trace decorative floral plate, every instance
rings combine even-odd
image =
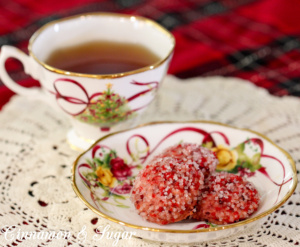
[[[184,243],[188,243],[213,240],[235,234],[259,222],[258,220],[268,215],[278,208],[291,196],[297,185],[296,168],[290,155],[267,138],[260,134],[253,131],[231,127],[220,123],[200,121],[202,122],[171,122],[153,123],[125,131],[114,133],[102,138],[76,159],[73,168],[73,188],[80,199],[93,211],[100,216],[120,225],[128,232],[135,232],[135,236],[157,241]],[[257,212],[247,219],[233,224],[225,225],[215,225],[208,222],[201,222],[193,220],[187,220],[163,226],[148,222],[139,216],[130,200],[130,193],[135,176],[152,157],[168,147],[181,142],[197,143],[213,150],[220,161],[216,171],[226,171],[244,176],[255,185],[261,196],[261,203]]]

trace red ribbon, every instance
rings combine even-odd
[[[72,113],[69,111],[65,109],[58,103],[62,109],[63,110],[67,113],[73,116],[75,116],[79,115],[84,112],[89,105],[94,104],[91,100],[104,94],[101,92],[96,93],[90,96],[89,97],[88,93],[84,87],[78,82],[74,80],[65,78],[60,78],[56,80],[55,80],[53,84],[54,89],[55,91],[54,92],[50,91],[50,93],[54,94],[56,98],[56,100],[62,99],[67,102],[72,104],[79,105],[84,105],[85,107],[80,111],[76,113]],[[86,101],[72,96],[69,96],[62,94],[57,86],[58,81],[59,82],[66,82],[71,83],[77,86],[83,93],[86,97]],[[148,89],[135,94],[127,99],[128,102],[132,101],[137,98],[154,90],[157,90],[158,88],[159,83],[156,81],[143,83],[143,82],[132,81],[131,84],[138,86],[145,86],[154,85],[154,86]],[[129,113],[131,113],[139,110],[147,106],[148,104],[145,105],[137,108],[130,111]]]
[[[130,155],[132,154],[129,143],[132,138],[136,137],[141,139],[146,145],[147,149],[147,153],[144,157],[140,157],[141,162],[144,163],[150,154],[154,152],[161,144],[163,142],[170,137],[177,133],[185,131],[189,131],[198,133],[204,136],[203,137],[202,143],[205,143],[210,142],[215,146],[216,146],[215,142],[211,135],[215,133],[220,134],[223,138],[225,142],[225,143],[229,145],[229,140],[223,133],[214,131],[215,132],[210,132],[210,133],[198,128],[192,127],[183,127],[185,128],[180,128],[175,130],[171,132],[159,141],[154,148],[150,152],[149,144],[148,140],[143,136],[137,134],[130,137],[127,141],[126,146],[128,154]]]
[[[252,142],[260,147],[261,151],[261,158],[267,158],[272,159],[276,161],[281,165],[283,178],[285,177],[286,172],[283,164],[280,160],[273,156],[264,154],[264,145],[262,140],[258,138],[252,138],[250,139],[245,141],[244,143]],[[278,201],[279,196],[283,185],[284,185],[293,179],[291,178],[285,181],[284,179],[283,180],[281,183],[278,183],[273,180],[267,171],[265,167],[261,167],[258,171],[259,172],[268,178],[271,182],[277,186],[279,186],[279,190],[278,193],[277,198],[274,204]]]

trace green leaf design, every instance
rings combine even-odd
[[[126,208],[131,208],[129,206],[123,205],[116,205],[117,207]]]
[[[91,166],[92,170],[94,170],[95,172],[96,168],[96,167],[94,163],[88,159],[86,159],[86,162],[89,163],[87,164]]]
[[[211,149],[213,146],[213,142],[205,142],[207,143],[203,143],[202,146],[206,148]]]
[[[117,152],[114,150],[112,150],[110,151],[112,158],[117,158],[118,156],[117,157]]]
[[[111,193],[111,195],[118,199],[126,200],[126,196],[125,198],[124,196],[113,193]]]
[[[212,223],[208,222],[207,222],[205,223],[211,226],[209,227],[216,227],[219,226]]]
[[[141,165],[137,165],[136,168],[138,169],[142,169],[144,167]]]
[[[112,153],[107,153],[109,154],[105,154],[103,160],[103,167],[108,169],[112,168],[110,166],[110,163],[111,159],[112,159],[110,154]]]
[[[105,153],[102,161],[103,165],[102,164],[103,168],[110,169],[111,169],[110,163],[112,159],[117,157],[117,155],[116,151],[112,150],[108,153],[106,155]]]
[[[97,156],[96,158],[95,156],[94,161],[97,165],[97,168],[99,166],[103,166],[104,164],[102,160],[100,160]]]
[[[238,168],[241,167],[240,165],[236,165],[233,169],[225,171],[228,173],[232,173],[234,174],[238,173]],[[215,171],[219,172],[223,172],[225,170],[218,170],[218,169]]]
[[[107,189],[103,191],[105,192],[101,195],[104,197],[110,197],[111,194],[109,190],[108,191]]]
[[[108,191],[109,191],[109,188],[98,181],[97,180],[97,185],[103,189],[103,190]]]
[[[97,179],[97,175],[93,172],[88,172],[90,173],[85,173],[84,176],[90,181],[96,179]]]
[[[245,143],[242,143],[240,144],[236,147],[235,148],[236,152],[237,150],[238,156],[239,156],[243,154],[246,155],[244,153],[245,147]]]
[[[250,159],[245,153],[241,152],[237,154],[239,155],[238,156],[237,165],[241,167],[249,169],[252,172],[256,171],[257,169],[261,168],[261,165],[259,164],[261,156],[261,154],[259,153],[254,154]],[[243,148],[239,145],[242,148],[238,150],[241,151],[242,149]]]
[[[255,153],[257,154],[254,154],[251,160],[252,160],[253,167],[254,166],[255,166],[259,165],[260,161],[261,155],[260,153]]]
[[[252,172],[254,172],[262,167],[263,166],[259,164],[255,165],[252,163],[250,164],[252,165],[247,168]]]
[[[247,169],[251,170],[253,166],[251,162],[245,161],[242,163],[242,167],[245,168],[249,168]]]

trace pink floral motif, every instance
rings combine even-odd
[[[83,163],[78,166],[78,174],[89,189],[91,193],[91,198],[94,202],[97,208],[101,207],[104,209],[103,203],[109,203],[122,208],[128,208],[128,206],[123,204],[123,202],[129,195],[131,191],[132,187],[132,181],[134,178],[132,175],[132,169],[136,167],[127,165],[122,158],[118,157],[116,152],[105,145],[97,145],[92,148],[92,155],[91,159],[86,159],[86,163]]]
[[[119,185],[116,187],[112,189],[113,193],[119,194],[123,195],[121,194],[129,194],[131,192],[132,186],[127,183],[122,184],[124,185]]]
[[[115,178],[116,177],[120,181],[128,179],[126,178],[132,175],[132,173],[131,168],[126,164],[125,164],[124,160],[118,157],[116,157],[110,161],[111,171]]]
[[[208,224],[204,223],[203,224],[199,224],[192,229],[194,230],[202,228],[208,228],[212,227]]]

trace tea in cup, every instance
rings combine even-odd
[[[0,76],[4,84],[16,93],[46,101],[52,106],[62,111],[70,118],[73,128],[68,134],[68,141],[75,147],[85,148],[98,138],[115,131],[132,127],[136,122],[137,118],[146,108],[154,98],[166,73],[174,50],[175,40],[171,33],[154,21],[143,17],[110,13],[90,13],[74,16],[50,22],[39,29],[30,39],[28,48],[29,56],[13,46],[5,46],[1,47],[0,62]],[[5,61],[10,57],[20,60],[24,67],[25,72],[29,74],[35,79],[40,81],[41,88],[26,88],[19,85],[10,78],[5,68]]]

